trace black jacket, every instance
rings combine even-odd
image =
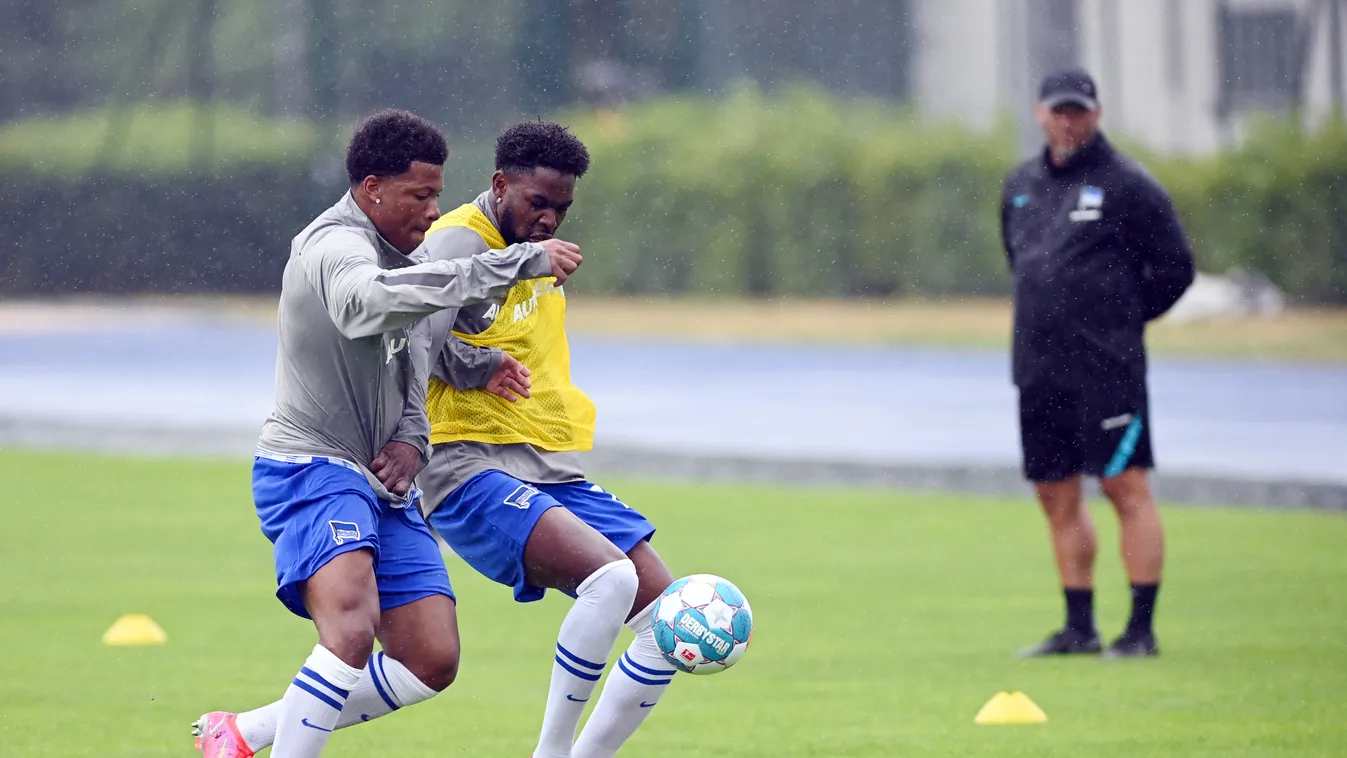
[[[1016,386],[1050,383],[1070,387],[1085,387],[1112,380],[1136,381],[1145,379],[1144,325],[1167,311],[1194,281],[1194,261],[1168,195],[1140,165],[1118,154],[1101,133],[1060,168],[1050,162],[1047,151],[1017,167],[1004,182],[1001,210],[1003,243],[1014,275],[1013,375]]]

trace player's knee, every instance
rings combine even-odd
[[[443,640],[423,650],[409,668],[413,670],[418,678],[429,688],[437,692],[441,692],[448,688],[456,679],[459,670],[460,652],[457,640]]]
[[[639,586],[639,577],[635,565],[630,559],[624,558],[612,569],[615,579],[615,592],[628,600],[634,598]]]
[[[372,620],[363,614],[352,613],[323,620],[317,623],[321,644],[349,665],[360,668],[372,653],[377,629],[377,616]]]
[[[1078,477],[1073,477],[1066,480],[1036,483],[1035,487],[1036,495],[1047,519],[1054,523],[1074,522],[1084,516],[1084,502]]]
[[[350,665],[354,665],[367,659],[373,649],[379,622],[379,611],[377,595],[372,602],[354,593],[350,597],[333,598],[319,614],[313,614],[322,644]]]
[[[1144,477],[1129,471],[1117,476],[1104,478],[1100,482],[1100,489],[1111,503],[1120,516],[1126,517],[1142,511],[1153,506]]]
[[[592,595],[606,604],[610,603],[625,610],[632,606],[640,581],[634,564],[628,557],[605,565],[594,572],[578,588],[577,595]]]
[[[341,554],[330,561],[305,582],[303,589],[305,607],[317,627],[321,643],[349,665],[362,666],[372,650],[380,618],[380,610],[370,554],[366,549]]]
[[[1051,500],[1044,499],[1041,503],[1044,514],[1049,523],[1056,528],[1075,528],[1085,517],[1083,504],[1076,499],[1068,498],[1059,498]]]
[[[1125,499],[1128,493],[1128,488],[1124,483],[1119,481],[1119,477],[1107,477],[1100,480],[1100,489],[1103,493],[1115,506],[1121,501]]]

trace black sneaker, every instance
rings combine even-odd
[[[1053,634],[1038,645],[1020,652],[1020,657],[1034,657],[1054,655],[1097,654],[1101,651],[1101,644],[1097,633],[1093,631],[1082,631],[1067,627]]]
[[[1137,632],[1127,631],[1110,645],[1107,651],[1103,654],[1104,658],[1111,659],[1159,656],[1158,642],[1152,632]]]

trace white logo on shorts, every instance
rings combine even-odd
[[[535,496],[539,494],[539,490],[527,484],[522,484],[504,499],[504,504],[509,505],[524,510],[529,509],[531,499]]]
[[[599,484],[591,484],[590,491],[595,493],[608,495],[613,501],[618,503],[630,511],[630,506],[626,504],[614,495],[605,491]]]
[[[361,538],[359,528],[357,524],[351,522],[337,521],[333,520],[328,522],[335,541],[339,546],[348,541],[359,541]]]
[[[1110,430],[1122,427],[1131,423],[1133,416],[1129,413],[1105,419],[1101,424],[1102,429],[1106,430]]]

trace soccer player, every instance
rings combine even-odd
[[[542,278],[516,284],[504,298],[459,309],[443,351],[434,358],[427,400],[434,454],[418,480],[428,521],[457,554],[485,576],[512,588],[517,602],[539,601],[550,588],[575,598],[561,625],[551,667],[551,681],[534,758],[613,756],[655,707],[676,672],[660,655],[652,632],[652,604],[674,578],[649,542],[655,529],[642,515],[586,478],[577,452],[592,448],[595,406],[571,381],[569,349],[564,326],[566,299],[561,283]],[[452,261],[527,242],[544,243],[556,233],[571,207],[577,182],[589,167],[590,157],[583,143],[559,124],[531,120],[508,127],[497,139],[491,186],[472,202],[446,214],[430,229],[423,249],[432,261]],[[576,741],[577,723],[601,676],[624,621],[636,636],[609,677],[587,725]],[[447,329],[443,315],[423,321],[422,329]]]
[[[351,190],[294,238],[283,278],[278,310],[279,347],[275,407],[263,426],[253,468],[253,493],[262,531],[274,545],[279,600],[293,613],[313,620],[320,639],[278,703],[237,717],[224,711],[206,714],[194,725],[199,749],[210,758],[246,758],[274,737],[274,758],[313,758],[320,754],[332,730],[431,698],[455,679],[460,645],[453,596],[438,545],[418,510],[414,478],[427,461],[429,428],[424,406],[427,349],[411,347],[411,325],[432,312],[493,298],[519,281],[554,275],[562,281],[578,266],[578,249],[567,243],[525,244],[457,260],[416,263],[409,256],[438,217],[447,149],[443,135],[427,121],[406,111],[388,110],[364,118],[350,142],[345,159]],[[371,656],[376,635],[383,651]]]

